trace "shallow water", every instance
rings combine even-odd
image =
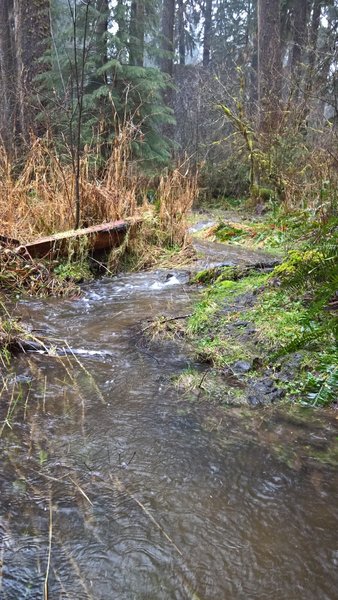
[[[158,314],[181,315],[188,313],[192,298],[183,273],[159,273],[129,275],[98,281],[84,288],[83,297],[73,300],[24,301],[19,308],[25,321],[44,332],[58,347],[65,338],[74,352],[63,357],[32,354],[15,359],[14,371],[1,400],[0,547],[0,597],[7,600],[43,599],[46,578],[49,599],[138,600],[160,599],[223,600],[263,600],[334,599],[337,580],[337,481],[333,467],[317,461],[333,441],[335,419],[317,419],[310,425],[307,419],[276,413],[264,422],[258,410],[253,418],[200,403],[190,405],[171,381],[192,363],[188,350],[171,342],[143,345],[139,323]]]

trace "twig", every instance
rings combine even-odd
[[[89,503],[92,507],[93,505],[93,503],[92,502],[84,491],[79,485],[79,484],[70,477],[69,476],[70,481],[75,485],[80,492]]]
[[[129,492],[118,478],[114,477],[113,481],[119,491],[124,491],[142,510],[153,523],[157,527],[167,540],[174,548],[180,556],[184,556],[181,551],[172,539],[166,532],[149,511],[133,494]]]
[[[44,584],[44,600],[48,600],[48,582],[50,567],[51,558],[52,538],[53,525],[52,520],[52,511],[53,513],[52,504],[52,497],[50,494],[49,511],[49,541],[48,554],[47,565]]]
[[[204,388],[202,386],[203,383],[211,369],[207,369],[203,374],[203,375],[197,387],[199,388],[199,391],[197,396],[197,400],[199,399],[202,389],[204,390]]]
[[[144,355],[148,356],[157,362],[157,364],[161,364],[159,360],[153,355],[149,352],[143,349],[142,349],[137,345],[135,345],[135,349],[142,354],[146,354]]]
[[[101,267],[99,268],[104,268],[106,272],[110,274],[110,275],[114,275],[113,271],[112,271],[101,262],[95,259],[94,259],[91,255],[90,260],[96,263]]]

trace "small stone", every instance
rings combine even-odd
[[[244,373],[245,373],[249,372],[252,368],[252,366],[250,362],[242,360],[240,360],[238,361],[232,365],[233,370],[237,372]]]
[[[248,399],[248,403],[252,406],[257,406],[261,405],[261,402],[257,396],[249,396]]]

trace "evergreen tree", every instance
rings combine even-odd
[[[91,144],[94,139],[100,139],[102,158],[107,156],[108,147],[121,128],[128,125],[132,153],[144,167],[165,163],[170,157],[168,144],[160,138],[161,125],[171,119],[170,114],[163,102],[162,93],[166,86],[163,75],[156,67],[145,66],[144,36],[152,34],[154,26],[154,12],[150,0],[138,0],[131,3],[120,0],[112,10],[106,0],[90,0],[86,3],[73,0],[73,4],[60,0],[52,0],[52,46],[49,55],[50,69],[40,80],[48,101],[48,110],[39,114],[42,121],[46,119],[59,139],[72,139],[74,123],[78,122],[81,103],[81,127],[80,146]],[[80,104],[78,82],[82,83]]]
[[[42,133],[40,128],[33,122],[36,112],[37,100],[35,92],[35,78],[44,68],[42,57],[49,44],[49,0],[32,0],[29,4],[23,0],[2,0],[0,6],[0,89],[3,100],[4,110],[1,115],[0,124],[0,133],[8,151],[14,151],[15,144],[29,143],[30,132]]]

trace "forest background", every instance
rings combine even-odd
[[[337,386],[336,350],[337,340],[337,290],[338,68],[338,0],[77,0],[2,0],[0,7],[0,196],[1,234],[26,241],[37,236],[127,217],[152,209],[154,219],[147,241],[153,245],[149,257],[136,263],[145,267],[156,245],[178,248],[186,243],[185,216],[194,200],[208,204],[221,201],[270,215],[269,232],[291,243],[291,252],[278,270],[278,281],[302,296],[307,307],[293,334],[293,349],[315,342],[328,349],[319,362],[326,375],[319,375],[319,390]],[[9,276],[1,270],[2,282],[8,283],[19,270],[15,267]],[[291,297],[279,299],[278,310],[282,314],[285,302],[293,302]],[[278,333],[288,331],[284,322]]]
[[[17,181],[15,222],[24,233],[26,204],[19,196],[18,175],[31,205],[43,203],[44,216],[37,220],[37,228],[55,230],[103,219],[108,205],[119,204],[115,194],[121,196],[134,177],[141,178],[151,200],[160,176],[174,166],[184,163],[183,172],[199,173],[199,183],[207,199],[221,196],[244,197],[249,195],[258,202],[277,201],[290,208],[313,205],[332,199],[336,192],[338,91],[337,68],[338,3],[334,0],[165,0],[85,0],[2,0],[0,17],[0,86],[2,101],[0,124],[2,182],[1,186],[2,218],[5,228],[13,230],[11,177]],[[89,181],[96,184],[100,180],[101,208],[97,213],[88,196],[94,193],[86,185]],[[123,202],[116,212],[130,212],[132,208]]]

